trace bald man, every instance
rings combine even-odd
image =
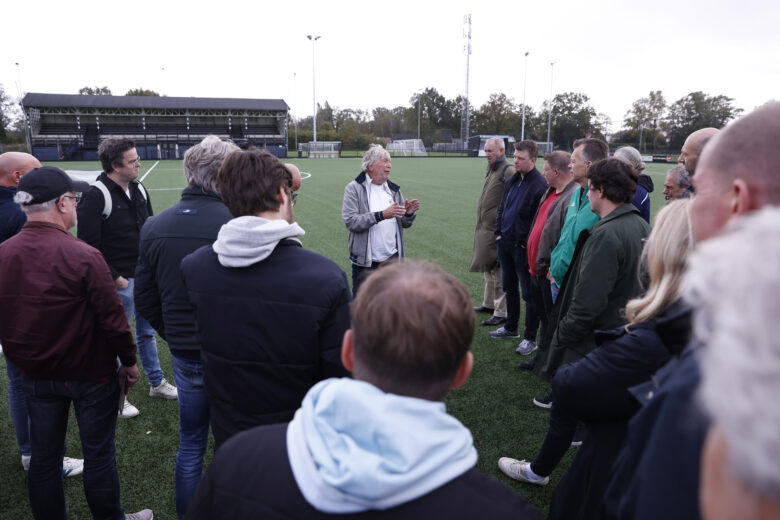
[[[695,175],[698,162],[705,144],[721,131],[715,128],[708,127],[695,131],[688,136],[685,141],[681,150],[681,153],[678,159],[678,164],[684,166],[691,176]]]
[[[300,171],[296,165],[289,163],[284,163],[285,168],[289,171],[292,176],[292,187],[293,191],[297,191],[301,187],[302,181],[302,176]]]
[[[20,180],[28,172],[36,168],[40,168],[41,164],[34,156],[21,152],[8,152],[0,155],[0,243],[17,234],[26,222],[27,218],[20,205],[13,201]],[[6,358],[6,369],[9,380],[8,395],[10,412],[21,454],[21,461],[25,471],[29,468],[31,457],[31,447],[29,427],[29,416],[22,386],[22,370],[15,364]],[[63,460],[63,476],[75,476],[81,474],[83,470],[83,460],[66,457]]]
[[[696,391],[700,378],[696,354],[708,346],[700,342],[692,342],[679,351],[672,352],[676,357],[659,371],[646,386],[631,390],[643,406],[632,419],[623,449],[613,468],[613,477],[604,500],[605,518],[616,518],[681,520],[700,517],[698,498],[700,461],[704,442],[709,426],[709,420],[696,412]],[[780,206],[780,177],[776,173],[776,166],[780,157],[780,101],[766,105],[735,122],[713,137],[701,155],[693,181],[696,193],[691,209],[694,238],[698,244],[720,235],[732,221],[766,206]],[[763,264],[772,270],[774,258],[768,256]],[[744,270],[744,264],[734,263],[733,270]],[[679,337],[681,331],[667,331]],[[749,395],[739,395],[740,399],[750,399]],[[732,348],[739,349],[741,345],[737,341]]]
[[[41,167],[41,163],[32,155],[20,152],[8,152],[0,155],[0,243],[19,232],[27,219],[20,206],[13,201],[19,181],[24,174],[35,168]]]

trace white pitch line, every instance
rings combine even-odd
[[[303,180],[309,178],[313,175],[312,174],[308,172],[301,172],[302,181]]]
[[[140,180],[140,182],[143,182],[144,180],[152,171],[159,163],[159,161],[157,161],[143,176]]]

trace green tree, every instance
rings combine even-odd
[[[151,96],[158,97],[161,95],[154,91],[146,89],[140,87],[136,89],[131,89],[126,92],[124,96]]]
[[[111,91],[107,86],[99,87],[94,87],[94,88],[86,86],[79,89],[78,94],[81,95],[112,95]]]
[[[698,129],[708,127],[721,128],[741,114],[743,110],[734,106],[734,99],[723,95],[710,96],[700,91],[689,93],[689,94],[670,105],[667,118],[664,125],[670,139],[670,145],[675,148],[680,148],[688,135]]]
[[[663,118],[667,107],[665,98],[661,90],[651,91],[647,97],[643,97],[633,102],[631,109],[625,114],[624,119],[625,127],[634,134],[638,135],[639,148],[646,150],[646,142],[649,133],[652,141],[652,149],[655,150],[656,146],[657,129]]]
[[[6,93],[2,84],[0,84],[0,141],[10,143],[20,143],[24,141],[24,123],[25,121],[17,99],[11,96]]]
[[[517,106],[512,98],[507,97],[504,93],[492,93],[487,101],[478,109],[473,111],[474,121],[472,134],[509,134],[513,125],[513,120],[517,114]]]
[[[551,127],[551,139],[556,147],[565,150],[570,150],[574,141],[579,138],[591,136],[598,137],[599,131],[597,123],[597,112],[590,104],[590,99],[585,93],[565,92],[555,96],[553,100]]]

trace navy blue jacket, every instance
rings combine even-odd
[[[153,215],[151,200],[141,194],[136,180],[128,185],[132,196],[129,200],[122,188],[102,172],[98,178],[105,184],[112,198],[112,210],[110,216],[104,220],[102,214],[106,203],[103,194],[97,186],[92,186],[84,195],[77,208],[78,221],[77,232],[78,237],[102,253],[115,280],[119,277],[132,278],[135,273],[139,249],[140,231],[147,218]]]
[[[525,185],[517,206],[517,211],[514,217],[514,233],[510,237],[516,246],[521,246],[525,247],[528,235],[542,196],[548,187],[547,183],[542,174],[534,167],[524,178],[517,172],[505,182],[504,189],[498,209],[494,232],[498,236],[501,232],[504,209],[507,205],[507,198],[514,185],[522,181]]]
[[[13,201],[17,188],[0,186],[0,243],[17,234],[21,229],[27,220],[26,216],[23,212],[18,204]]]
[[[709,422],[696,405],[696,392],[700,378],[695,352],[700,346],[693,342],[678,357],[673,359],[653,376],[653,380],[640,389],[636,395],[645,403],[629,424],[625,443],[614,464],[612,477],[604,498],[604,517],[612,519],[657,519],[672,520],[695,519],[700,517],[698,497],[701,453]]]
[[[542,515],[519,495],[497,481],[482,474],[476,467],[426,495],[396,507],[384,511],[376,510],[345,514],[328,514],[315,509],[304,498],[297,485],[289,463],[286,440],[287,423],[255,428],[235,436],[219,450],[189,503],[186,516],[186,520],[215,519],[227,520],[336,519],[363,520],[374,519],[446,519],[451,520],[483,518],[488,519],[541,519]]]
[[[199,187],[187,187],[182,192],[181,201],[147,220],[141,229],[139,255],[135,274],[134,297],[136,309],[168,343],[172,350],[193,352],[199,360],[200,345],[197,340],[197,328],[193,309],[182,277],[180,265],[183,258],[199,248],[214,242],[222,225],[233,217],[218,195],[205,191]]]
[[[341,342],[350,322],[349,308],[350,294],[345,274],[334,262],[317,253],[304,249],[297,240],[287,239],[281,241],[267,258],[249,266],[236,268],[222,266],[211,246],[204,246],[183,259],[181,266],[190,301],[194,307],[204,372],[204,381],[211,412],[211,425],[217,447],[237,432],[259,425],[290,421],[306,392],[318,381],[331,377],[343,377],[349,375],[340,360]]]
[[[553,398],[558,413],[564,413],[587,424],[586,438],[572,465],[557,487],[550,509],[550,518],[584,519],[597,517],[602,504],[602,498],[611,477],[611,467],[624,441],[628,421],[640,406],[629,389],[650,379],[653,374],[671,358],[671,351],[686,343],[690,332],[690,308],[680,300],[670,305],[654,318],[632,326],[628,333],[623,327],[609,331],[596,331],[596,341],[600,346],[578,361],[561,367],[551,381]]]

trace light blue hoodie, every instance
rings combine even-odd
[[[328,379],[317,384],[308,392],[287,430],[287,452],[296,482],[307,502],[318,510],[328,513],[351,513],[375,509],[380,510],[391,508],[425,495],[470,470],[478,460],[470,431],[453,417],[447,414],[444,403],[386,393],[368,383],[349,379]]]

